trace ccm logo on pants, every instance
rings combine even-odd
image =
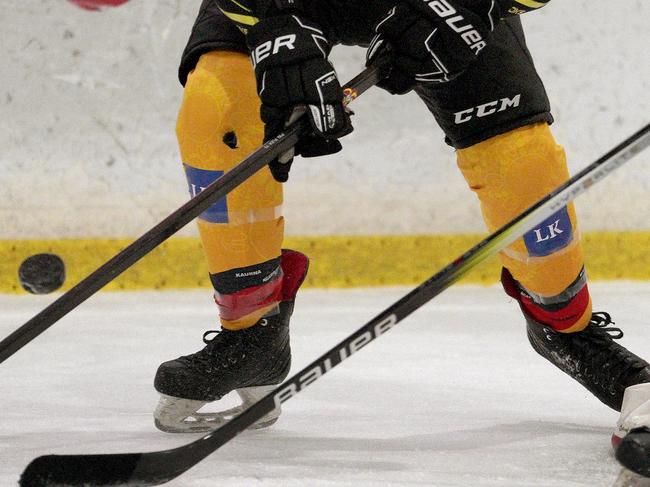
[[[512,99],[508,97],[493,101],[464,110],[455,113],[455,124],[461,124],[467,122],[475,118],[480,118],[488,116],[498,112],[501,112],[511,108],[519,107],[521,95],[517,94]]]

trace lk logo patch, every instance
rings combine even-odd
[[[185,173],[188,181],[190,196],[193,197],[197,195],[213,182],[223,176],[224,171],[213,171],[194,168],[184,164]],[[228,223],[228,211],[226,198],[225,197],[215,203],[198,217],[204,220],[213,223]]]
[[[567,209],[565,207],[545,220],[537,227],[524,235],[524,241],[530,257],[542,257],[547,256],[569,245],[573,238],[573,230]]]

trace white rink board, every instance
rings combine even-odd
[[[453,287],[286,403],[282,417],[271,429],[240,435],[168,486],[173,487],[221,486],[226,487],[373,487],[377,486],[496,487],[611,487],[618,469],[608,443],[618,415],[540,357],[528,345],[520,312],[499,287]],[[3,413],[0,422],[0,485],[12,486],[30,459],[43,454],[131,452],[167,449],[186,443],[199,436],[165,434],[155,430],[151,414],[158,398],[151,383],[158,363],[199,349],[202,332],[213,325],[216,313],[209,292],[107,293],[95,296],[2,364]],[[307,291],[300,293],[292,323],[293,373],[297,372],[407,292],[406,288],[344,291]],[[590,286],[596,308],[609,310],[626,333],[622,343],[647,358],[650,345],[648,326],[650,284],[597,283]],[[0,336],[5,336],[42,308],[52,297],[0,295]]]
[[[1,168],[0,238],[112,237],[137,236],[176,208],[188,197],[174,136],[175,118],[182,92],[176,78],[177,64],[200,2],[176,0],[134,0],[121,7],[101,13],[84,12],[62,0],[4,0],[2,12],[0,119],[0,162]],[[475,232],[483,229],[477,205],[456,168],[453,153],[442,141],[442,133],[415,96],[393,97],[376,90],[355,103],[357,131],[347,139],[343,153],[325,159],[302,161],[294,165],[291,184],[286,185],[287,232],[293,235]],[[650,64],[646,48],[650,43],[650,3],[643,0],[627,0],[619,5],[584,0],[554,1],[547,7],[524,18],[530,46],[554,107],[557,139],[567,147],[573,172],[590,162],[645,123],[650,112]],[[648,229],[650,168],[647,154],[644,161],[635,161],[580,200],[579,207],[583,230]],[[339,48],[333,55],[342,79],[348,79],[362,67],[364,50]]]

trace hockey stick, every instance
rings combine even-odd
[[[27,467],[21,477],[21,486],[26,487],[42,486],[159,485],[177,477],[222,446],[262,417],[318,379],[344,360],[390,329],[410,314],[439,294],[477,265],[501,250],[557,212],[576,197],[650,145],[650,123],[491,235],[473,247],[436,274],[389,307],[351,335],[226,424],[197,440],[183,446],[167,450],[142,453],[87,455],[49,455],[36,458]]]
[[[124,249],[8,336],[0,342],[0,364],[110,282],[190,222],[257,172],[275,157],[293,147],[307,129],[309,124],[303,117],[275,138],[267,142],[224,175]],[[346,105],[378,82],[385,74],[387,63],[382,59],[362,72],[344,86],[344,101]]]

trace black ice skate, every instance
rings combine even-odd
[[[618,328],[612,327],[613,323],[609,314],[602,312],[594,312],[586,329],[572,333],[560,333],[527,317],[527,334],[532,347],[541,355],[580,383],[596,396],[601,402],[620,412],[625,389],[632,385],[650,382],[650,365],[645,361],[614,341],[622,337],[624,333]]]
[[[168,432],[204,432],[217,428],[269,393],[287,377],[290,368],[291,358],[289,339],[289,323],[294,305],[295,296],[306,275],[308,264],[307,257],[295,251],[283,251],[282,260],[283,279],[282,284],[282,300],[279,306],[279,314],[262,318],[252,327],[236,331],[225,330],[209,331],[204,334],[205,347],[199,352],[160,364],[153,384],[162,397],[154,413],[155,424],[160,430]],[[196,412],[209,402],[216,401],[235,390],[242,400],[242,404],[226,411],[201,413]],[[258,428],[269,426],[277,420],[281,412],[279,408],[263,417],[251,427]]]

